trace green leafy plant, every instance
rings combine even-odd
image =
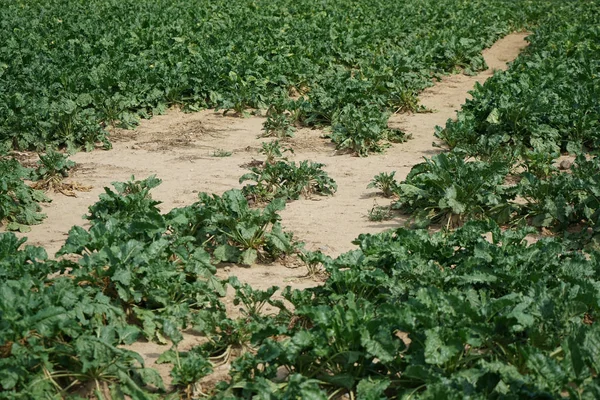
[[[505,186],[504,182],[510,171],[510,164],[502,160],[492,162],[480,161],[466,161],[462,155],[450,152],[437,155],[414,167],[407,176],[406,180],[400,183],[395,191],[399,199],[394,207],[404,212],[412,214],[417,225],[423,226],[432,222],[444,224],[449,227],[458,225],[471,218],[491,217],[501,222],[507,222],[515,210],[508,202],[516,196],[514,188]]]
[[[158,186],[162,181],[153,175],[143,180],[136,181],[134,176],[127,182],[112,182],[116,192],[109,188],[105,188],[105,193],[101,194],[98,202],[89,207],[89,214],[86,218],[92,221],[106,221],[112,218],[122,221],[139,217],[144,217],[150,214],[155,215],[158,213],[158,206],[161,202],[153,200],[150,194],[150,190]]]
[[[307,275],[311,277],[315,277],[319,275],[324,273],[324,267],[327,263],[331,262],[331,258],[320,251],[301,251],[298,255],[305,264],[307,269]]]
[[[313,194],[332,195],[337,189],[337,184],[322,168],[324,164],[306,161],[302,161],[298,164],[288,161],[283,154],[287,152],[293,152],[293,148],[286,148],[282,149],[279,140],[268,142],[263,142],[261,152],[266,158],[264,162],[250,167],[250,173],[246,173],[240,178],[239,182],[253,181],[257,184],[244,185],[242,191],[246,197],[260,203],[269,201],[275,198],[283,198],[289,200],[295,200],[302,196],[309,197]]]
[[[90,191],[92,187],[80,185],[74,182],[66,183],[63,179],[69,176],[69,171],[73,169],[76,165],[73,161],[69,160],[68,156],[52,149],[48,149],[45,154],[39,154],[38,167],[30,173],[30,178],[34,183],[31,188],[39,190],[59,192],[65,195],[75,197],[74,190],[83,191]]]
[[[206,108],[216,108],[245,115],[254,110],[272,107],[291,112],[290,120],[280,111],[274,112],[268,125],[279,135],[289,135],[292,121],[308,125],[331,124],[334,115],[348,105],[360,107],[375,105],[378,112],[415,109],[417,94],[431,83],[432,79],[461,68],[473,71],[483,68],[481,51],[506,33],[541,23],[555,2],[546,0],[520,8],[519,4],[475,1],[467,5],[459,0],[427,1],[421,6],[376,0],[355,11],[344,1],[339,3],[313,4],[312,0],[298,5],[290,0],[258,7],[252,2],[232,9],[222,0],[208,4],[203,0],[195,0],[187,14],[180,10],[189,3],[177,0],[169,6],[145,1],[126,0],[117,7],[107,9],[104,2],[75,6],[65,0],[55,3],[45,0],[25,7],[6,7],[0,34],[4,43],[0,76],[6,84],[0,98],[0,137],[2,142],[15,149],[43,149],[47,146],[93,149],[99,144],[110,147],[108,129],[135,126],[141,119],[164,113],[172,105],[191,111]],[[366,128],[354,129],[349,116],[339,124],[357,137],[355,145],[337,137],[343,148],[365,154],[383,145],[374,145]],[[580,4],[570,4],[557,17],[569,16]],[[288,101],[288,92],[291,87],[300,89],[297,98]],[[374,110],[364,122],[368,127],[377,119]],[[208,18],[205,12],[214,8],[220,15]],[[592,126],[594,118],[591,114],[582,127]],[[363,24],[348,23],[356,18],[359,11]],[[149,25],[157,35],[150,39],[147,32]],[[25,37],[22,32],[37,32],[36,37]],[[85,35],[72,42],[72,38],[83,31]],[[56,15],[45,13],[50,4]],[[443,17],[445,24],[437,23]]]
[[[254,167],[250,168],[251,172],[243,175],[240,179],[240,183],[251,181],[257,182],[255,184],[247,185],[243,187],[242,191],[246,197],[250,198],[257,202],[263,202],[268,201],[274,198],[282,198],[288,200],[294,200],[299,198],[300,196],[309,197],[314,194],[325,195],[333,195],[337,189],[337,184],[322,168],[324,165],[320,163],[310,162],[305,160],[298,163],[286,161],[279,161],[272,163],[266,163],[261,167]]]
[[[368,213],[368,218],[370,221],[379,222],[392,219],[393,217],[393,211],[391,206],[382,206],[374,205]]]
[[[76,254],[82,256],[78,262],[78,267],[70,274],[81,287],[95,287],[127,313],[131,323],[139,325],[147,338],[165,342],[165,336],[178,331],[171,327],[182,328],[201,324],[207,310],[217,310],[222,306],[217,299],[225,294],[224,285],[215,277],[216,269],[211,263],[210,255],[202,248],[193,246],[194,238],[169,231],[169,220],[161,214],[157,206],[159,202],[152,200],[149,191],[161,182],[153,176],[141,181],[120,182],[113,183],[118,192],[106,188],[99,201],[89,208],[91,227],[88,232],[80,227],[73,227],[65,244],[57,255]]]
[[[407,136],[400,131],[388,128],[387,121],[389,117],[389,113],[382,113],[378,107],[372,106],[368,106],[360,108],[353,105],[346,105],[339,113],[334,116],[331,137],[339,150],[348,150],[360,156],[365,156],[372,152],[381,152],[388,146],[387,142],[402,142],[407,140]]]
[[[281,199],[275,199],[263,209],[256,209],[250,208],[244,195],[238,190],[229,190],[221,196],[200,193],[198,202],[191,206],[181,209],[174,209],[169,215],[171,229],[177,235],[194,237],[196,245],[200,245],[212,254],[216,262],[238,262],[245,265],[250,265],[258,261],[272,260],[292,253],[294,249],[290,234],[283,232],[280,223],[279,211],[285,207],[285,202]]]
[[[264,164],[273,164],[277,161],[285,161],[288,159],[283,155],[286,153],[294,153],[293,148],[289,147],[282,148],[279,140],[275,140],[268,142],[263,142],[261,145],[261,149],[259,153],[265,156]]]
[[[181,398],[190,399],[196,398],[199,396],[206,396],[207,394],[202,392],[202,388],[199,383],[202,378],[213,372],[213,366],[206,355],[202,351],[200,347],[195,347],[187,351],[181,353],[178,349],[179,342],[176,342],[172,348],[164,353],[158,358],[157,363],[161,364],[166,363],[174,364],[170,373],[172,379],[171,384],[177,388],[181,394]]]
[[[214,151],[212,155],[214,157],[228,157],[232,155],[232,153],[231,151],[227,151],[223,149],[218,149]]]
[[[398,184],[394,178],[395,172],[394,170],[393,172],[389,173],[384,172],[376,175],[368,185],[367,188],[375,188],[380,189],[384,197],[391,197],[394,193],[397,188]]]
[[[586,156],[580,155],[576,159],[569,173],[556,171],[542,179],[527,171],[521,174],[522,178],[518,186],[520,195],[525,202],[521,207],[521,216],[529,219],[532,225],[540,227],[554,227],[561,231],[565,231],[572,227],[585,231],[587,228],[591,228],[594,233],[598,232],[598,225],[600,221],[600,192],[598,188],[600,181],[597,173],[600,169],[600,160],[597,156],[587,161]]]
[[[41,212],[40,202],[50,202],[50,199],[46,197],[42,191],[36,190],[26,185],[23,180],[29,177],[29,172],[15,159],[0,158],[0,223],[6,223],[7,230],[14,230],[24,232],[30,231],[29,226],[39,224],[47,217]]]
[[[478,397],[494,397],[509,393],[515,397],[570,392],[574,384],[580,393],[595,393],[597,386],[594,376],[595,341],[600,335],[594,321],[597,310],[592,287],[583,294],[577,290],[598,267],[597,256],[569,251],[561,241],[544,239],[530,246],[524,239],[531,229],[502,231],[495,223],[467,222],[458,230],[431,234],[424,230],[400,229],[375,235],[362,235],[357,239],[358,249],[326,263],[329,277],[323,285],[312,290],[284,290],[284,297],[293,305],[291,322],[285,324],[276,316],[266,322],[278,336],[262,340],[254,353],[248,353],[232,362],[231,382],[220,386],[216,398],[274,393],[282,398],[301,381],[314,398],[330,398],[342,395],[358,398],[392,398],[396,395],[426,399],[441,393],[445,398],[462,398],[466,384]],[[560,366],[548,377],[548,365]],[[475,374],[475,381],[465,380],[465,374]],[[541,304],[552,307],[539,313]],[[580,354],[575,360],[565,354]],[[576,311],[572,308],[576,302],[581,305]]]
[[[269,137],[273,136],[281,139],[293,136],[295,129],[290,116],[287,112],[285,103],[274,103],[269,106],[266,113],[266,120],[263,125],[264,136]]]

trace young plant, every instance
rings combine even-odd
[[[286,109],[286,105],[282,102],[278,102],[270,105],[266,113],[267,118],[263,125],[264,137],[276,137],[280,139],[291,137],[293,136],[295,130],[289,114]]]
[[[372,209],[368,213],[368,220],[375,222],[379,222],[392,219],[393,215],[392,206],[382,206],[374,205]]]
[[[389,173],[382,172],[374,177],[372,181],[368,184],[367,188],[375,188],[380,189],[384,197],[390,197],[394,195],[395,190],[397,190],[398,184],[394,178],[395,172],[394,170],[393,172]]]
[[[245,195],[257,202],[264,202],[274,198],[283,198],[287,200],[293,200],[298,199],[301,195],[308,198],[314,194],[325,195],[332,195],[337,189],[337,185],[333,179],[321,168],[325,165],[319,163],[311,162],[305,160],[297,164],[295,162],[283,161],[278,161],[271,164],[265,163],[263,167],[254,167],[250,168],[251,172],[243,175],[240,179],[240,183],[247,181],[253,181],[257,183],[244,186],[242,190]]]
[[[312,252],[314,251],[302,251],[298,253],[300,259],[305,263],[307,270],[307,275],[314,278],[319,275],[324,273],[324,265],[332,261],[331,257],[324,254],[320,251]]]
[[[284,161],[288,159],[282,155],[287,152],[294,154],[293,148],[289,147],[282,148],[279,140],[275,140],[268,142],[263,142],[262,147],[259,153],[265,156],[264,164],[273,164],[280,159]]]
[[[215,157],[228,157],[232,155],[232,153],[233,152],[222,149],[218,149],[214,151],[213,150],[212,156]]]
[[[112,183],[116,191],[104,187],[105,193],[101,194],[99,201],[89,207],[89,214],[86,218],[92,221],[106,221],[110,218],[115,218],[119,220],[126,220],[151,215],[155,215],[159,212],[157,207],[161,202],[153,200],[150,194],[150,190],[158,186],[162,181],[153,175],[143,180],[136,181],[134,175],[129,182],[114,182]]]
[[[90,191],[91,187],[80,185],[74,182],[66,183],[62,180],[69,176],[69,171],[73,169],[76,165],[73,161],[69,160],[67,155],[61,153],[55,150],[48,149],[45,154],[39,154],[38,166],[31,174],[30,179],[34,181],[33,188],[39,190],[59,192],[67,196],[76,197],[74,190],[85,191]]]
[[[199,381],[204,377],[213,372],[213,365],[209,359],[209,356],[204,352],[200,346],[194,347],[187,351],[181,352],[178,348],[180,341],[174,341],[172,348],[161,354],[156,362],[157,364],[170,363],[173,365],[170,374],[172,378],[171,384],[176,387],[182,399],[190,400],[203,396],[207,396],[207,394],[203,393]]]

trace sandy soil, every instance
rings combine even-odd
[[[28,234],[28,244],[44,246],[52,256],[63,243],[72,225],[87,225],[82,217],[110,182],[127,180],[133,175],[139,179],[155,174],[164,181],[153,193],[154,198],[162,201],[163,211],[193,203],[201,191],[220,193],[231,188],[239,188],[238,178],[246,171],[241,165],[260,157],[257,152],[265,138],[260,138],[263,117],[242,118],[225,116],[209,110],[190,114],[171,109],[166,115],[143,121],[137,129],[130,131],[115,131],[112,136],[113,150],[107,151],[81,152],[71,157],[79,166],[69,179],[93,187],[92,191],[79,193],[76,198],[50,193],[53,202],[44,206],[48,217],[42,225],[36,226]],[[290,160],[311,160],[323,163],[327,172],[338,182],[338,192],[332,197],[318,197],[291,202],[282,214],[284,228],[291,231],[311,250],[320,249],[333,257],[353,248],[352,241],[361,233],[375,233],[402,225],[404,221],[401,217],[382,222],[371,222],[366,216],[374,205],[387,205],[390,201],[378,195],[377,190],[365,188],[374,176],[381,172],[396,171],[396,179],[402,180],[415,164],[441,150],[432,146],[434,127],[445,124],[462,105],[477,81],[482,82],[492,75],[494,69],[505,69],[507,62],[513,60],[526,45],[526,33],[514,33],[502,39],[483,54],[490,69],[476,76],[454,75],[446,77],[420,95],[421,102],[431,113],[393,115],[389,126],[400,128],[414,137],[406,143],[394,145],[383,154],[360,158],[349,155],[337,155],[329,140],[322,138],[323,131],[300,128],[289,142],[296,152]],[[302,288],[317,285],[318,281],[304,277],[305,269],[279,265],[257,265],[250,268],[234,266],[220,270],[220,275],[232,274],[258,288],[265,288],[274,285]],[[131,348],[144,355],[150,367],[155,366],[154,361],[167,347],[149,343],[137,343]],[[187,335],[182,348],[189,348],[203,339],[193,335]],[[214,157],[213,152],[223,150],[233,153],[228,157]],[[166,377],[170,366],[156,366]]]

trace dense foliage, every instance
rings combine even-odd
[[[473,92],[473,99],[467,101],[458,114],[458,121],[449,121],[445,129],[439,131],[437,135],[453,148],[457,147],[476,155],[489,155],[496,151],[515,149],[536,153],[543,159],[544,154],[556,157],[560,151],[579,151],[583,149],[598,149],[600,144],[600,105],[597,100],[600,95],[600,10],[598,3],[594,1],[568,2],[559,12],[551,13],[547,20],[529,38],[531,44],[506,72],[497,74],[482,85],[478,85]]]
[[[546,12],[549,1],[469,1],[453,0],[342,2],[325,2],[313,0],[241,1],[232,6],[229,1],[202,1],[96,0],[84,2],[45,0],[18,2],[2,0],[0,29],[0,142],[19,149],[44,148],[49,145],[93,148],[96,143],[109,144],[105,128],[112,125],[133,126],[139,119],[163,112],[171,105],[181,105],[191,110],[210,107],[241,112],[248,108],[264,108],[293,97],[297,99],[289,108],[295,120],[307,125],[336,123],[336,143],[361,153],[379,148],[374,142],[347,144],[340,136],[354,134],[353,119],[357,115],[416,108],[416,94],[430,83],[431,77],[460,68],[475,72],[485,67],[480,51],[509,31],[522,28]],[[370,118],[363,122],[377,131],[385,132],[385,118]],[[274,120],[275,126],[287,131],[287,122]],[[358,111],[341,111],[347,106],[355,107]]]
[[[572,2],[549,16],[530,38],[531,45],[506,72],[497,73],[483,84],[477,86],[455,121],[449,121],[444,129],[439,128],[437,135],[451,148],[451,152],[437,155],[414,167],[404,182],[398,184],[395,192],[398,196],[397,207],[410,215],[419,226],[433,222],[461,223],[466,220],[491,218],[500,223],[525,224],[552,229],[570,238],[577,232],[576,240],[597,240],[600,206],[598,197],[600,113],[597,100],[600,93],[600,29],[600,8],[596,2]],[[578,157],[559,169],[557,159],[564,151]]]
[[[417,109],[416,95],[434,76],[463,67],[467,73],[483,67],[480,50],[506,31],[539,21],[530,48],[510,69],[478,87],[458,119],[436,133],[453,149],[418,164],[403,182],[395,182],[394,173],[377,174],[370,185],[389,197],[419,225],[444,222],[441,232],[404,228],[375,235],[360,235],[357,249],[333,259],[319,252],[304,251],[281,226],[279,213],[287,200],[309,193],[333,194],[337,186],[318,164],[287,162],[277,141],[264,145],[265,160],[240,179],[257,183],[218,195],[200,192],[197,203],[162,214],[150,191],[161,183],[156,177],[113,184],[88,211],[89,229],[73,226],[55,261],[11,233],[0,233],[0,399],[67,398],[141,399],[210,396],[217,399],[386,399],[443,399],[600,398],[600,339],[600,255],[594,246],[600,224],[600,158],[585,153],[598,149],[598,75],[600,10],[596,1],[568,2],[548,8],[548,2],[458,1],[383,2],[244,1],[232,7],[230,3],[96,0],[86,3],[43,0],[24,3],[0,1],[0,79],[0,140],[3,148],[88,147],[109,141],[103,128],[116,123],[129,126],[174,104],[236,110],[269,106],[265,135],[291,136],[294,124],[332,124],[331,137],[338,147],[365,155],[405,136],[387,128],[386,111]],[[62,154],[48,151],[33,175],[13,159],[0,158],[0,220],[17,228],[40,221],[41,193],[22,183],[25,178],[60,177],[72,166]],[[312,274],[327,273],[321,286],[305,290],[279,289],[256,290],[232,277],[224,281],[215,276],[219,263],[269,262],[298,254]],[[146,368],[140,355],[125,348],[139,338],[173,344],[157,361],[171,364],[172,389],[165,388],[156,370]],[[198,384],[216,365],[232,361],[228,379],[206,390]],[[206,342],[185,352],[178,349],[185,328],[204,334]],[[530,242],[534,227],[500,227],[497,223],[552,228],[564,235]],[[560,150],[580,153],[564,173],[554,165]],[[229,289],[240,316],[229,316],[222,298]],[[262,207],[250,207],[251,198],[269,202]],[[268,303],[276,313],[264,312]]]
[[[432,234],[426,231],[401,229],[376,235],[361,235],[356,242],[360,247],[333,260],[319,253],[303,253],[308,264],[321,264],[329,276],[322,286],[302,291],[286,289],[283,293],[286,303],[274,298],[276,287],[262,292],[232,279],[223,282],[215,277],[214,261],[252,261],[261,254],[285,255],[288,237],[277,229],[277,202],[261,210],[249,210],[240,191],[230,191],[221,196],[201,195],[198,204],[160,214],[148,191],[161,182],[154,178],[115,184],[116,192],[109,189],[90,210],[91,229],[74,227],[59,254],[71,256],[61,261],[49,261],[43,248],[27,247],[12,234],[0,234],[0,357],[1,398],[30,398],[52,393],[143,398],[165,395],[158,373],[145,367],[138,354],[120,347],[142,336],[162,342],[169,338],[175,345],[160,358],[173,364],[174,389],[192,397],[196,383],[212,371],[212,366],[241,355],[233,361],[230,382],[221,382],[211,393],[215,398],[250,398],[263,395],[282,400],[290,395],[319,398],[350,393],[359,398],[462,398],[466,392],[473,398],[537,397],[552,398],[563,394],[592,399],[600,393],[597,375],[600,333],[597,329],[599,254],[569,250],[569,243],[547,238],[530,245],[524,238],[530,231],[501,230],[494,223],[470,222],[457,230]],[[205,334],[209,341],[184,353],[176,349],[186,326]],[[231,284],[242,315],[229,319],[220,298]],[[261,311],[267,302],[280,311],[271,315]]]
[[[29,225],[40,224],[46,216],[41,211],[40,202],[45,202],[50,201],[41,191],[33,189],[24,183],[24,179],[30,178],[30,171],[23,167],[16,159],[10,158],[5,158],[0,156],[0,224],[6,224],[7,230],[16,230],[25,231],[29,230]]]
[[[139,337],[164,342],[169,339],[176,343],[180,340],[181,330],[193,327],[207,334],[226,325],[225,307],[219,298],[225,295],[225,283],[215,277],[216,264],[222,260],[253,264],[256,260],[273,259],[295,251],[290,235],[283,232],[278,223],[278,211],[284,207],[283,200],[275,201],[263,210],[250,209],[240,191],[230,191],[219,197],[202,193],[197,204],[162,214],[157,207],[159,203],[151,198],[150,190],[160,184],[159,178],[151,177],[146,180],[115,183],[116,192],[108,188],[97,203],[90,207],[88,216],[91,226],[88,230],[75,225],[57,255],[67,257],[61,261],[49,261],[44,249],[30,246],[20,249],[25,241],[7,233],[0,235],[0,364],[0,398],[38,398],[50,393],[74,393],[117,396],[124,393],[138,399],[149,397],[149,386],[162,389],[162,382],[156,371],[144,368],[142,359],[137,353],[119,348],[119,344],[130,344]]]
[[[544,240],[530,246],[523,239],[527,231],[501,232],[497,226],[480,223],[469,223],[454,232],[430,235],[427,231],[401,230],[377,235],[363,235],[356,241],[360,248],[325,264],[330,276],[322,287],[301,291],[286,291],[285,296],[294,307],[294,311],[282,306],[278,317],[257,319],[262,326],[253,336],[254,344],[260,346],[255,354],[247,354],[233,362],[232,382],[219,386],[222,391],[216,398],[252,398],[269,394],[270,398],[285,399],[293,394],[302,398],[324,399],[336,394],[352,393],[354,398],[369,399],[394,398],[402,399],[525,398],[596,398],[600,393],[600,384],[596,372],[600,339],[598,325],[598,252],[590,255],[567,251],[559,241]],[[264,338],[267,333],[277,333],[277,338]],[[491,241],[484,237],[490,231]]]

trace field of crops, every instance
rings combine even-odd
[[[443,399],[600,398],[600,195],[600,4],[596,1],[411,0],[267,1],[66,0],[0,1],[0,315],[0,399],[181,399]],[[163,183],[156,175],[113,184],[89,207],[82,223],[71,228],[56,255],[28,244],[24,234],[45,221],[42,204],[59,195],[74,195],[91,189],[65,179],[77,166],[70,158],[76,151],[110,152],[115,133],[175,107],[192,112],[208,108],[240,118],[263,114],[259,157],[244,165],[237,189],[198,192],[196,202],[165,210],[152,195]],[[476,86],[456,118],[430,132],[439,149],[405,173],[376,171],[370,184],[385,204],[368,213],[374,223],[401,215],[407,224],[376,234],[360,234],[353,250],[336,256],[309,248],[281,218],[287,206],[307,198],[331,199],[342,188],[324,163],[294,158],[294,134],[308,127],[322,131],[341,157],[381,157],[388,149],[410,144],[410,134],[389,124],[390,114],[436,113],[419,102],[419,93],[449,74],[474,75],[487,68],[480,52],[511,32],[528,30],[529,45],[507,69]],[[278,288],[258,289],[232,275],[225,278],[218,271],[228,265],[254,266],[299,263],[319,284],[310,289]],[[168,365],[168,375],[148,366],[131,345],[144,341],[165,345],[155,364]],[[202,338],[198,346],[183,345],[190,332]],[[215,160],[232,155],[222,148],[212,154]]]

